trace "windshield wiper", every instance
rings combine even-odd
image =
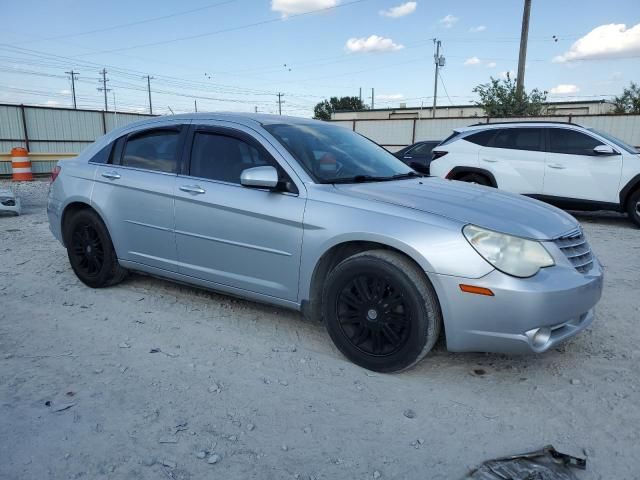
[[[388,176],[357,175],[350,177],[336,178],[322,181],[322,183],[331,184],[357,183],[390,181],[407,178],[425,177],[425,175],[412,171],[410,172]]]

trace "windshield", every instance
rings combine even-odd
[[[345,183],[388,180],[399,178],[417,176],[418,174],[383,148],[366,138],[343,127],[327,124],[272,124],[263,126],[270,133],[284,146],[317,183]]]
[[[591,131],[613,143],[627,152],[634,154],[638,154],[639,152],[637,149],[627,144],[621,140],[611,135],[592,128],[587,129]]]

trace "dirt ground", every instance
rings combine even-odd
[[[349,363],[333,346],[322,325],[303,321],[298,314],[135,274],[114,288],[93,290],[83,286],[71,271],[64,248],[50,234],[45,211],[47,182],[12,184],[23,199],[23,217],[0,216],[0,479],[198,479],[202,478],[317,479],[458,479],[484,460],[553,445],[560,451],[588,457],[587,470],[576,474],[579,479],[640,479],[640,293],[640,231],[619,214],[576,214],[606,271],[605,291],[592,327],[562,347],[540,356],[515,357],[499,355],[449,353],[441,346],[410,372],[392,375],[374,374]],[[416,413],[413,419],[402,414],[409,408]]]

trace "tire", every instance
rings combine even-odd
[[[629,217],[636,225],[640,227],[640,189],[639,189],[632,193],[627,202],[627,212]]]
[[[349,257],[336,266],[329,274],[324,286],[322,300],[322,312],[327,330],[336,347],[352,362],[367,369],[380,372],[395,372],[407,369],[418,363],[434,346],[439,336],[442,322],[439,304],[434,290],[423,271],[410,260],[399,253],[385,250],[371,250]]]
[[[469,174],[464,174],[457,179],[464,182],[477,184],[485,186],[492,186],[492,185],[488,178],[482,174],[472,173],[467,173]]]
[[[69,261],[77,277],[86,285],[93,288],[100,288],[114,285],[122,281],[127,275],[127,270],[120,266],[109,234],[105,225],[96,212],[90,209],[84,209],[71,214],[70,218],[64,224],[64,235]]]

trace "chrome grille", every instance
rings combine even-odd
[[[555,243],[578,272],[585,273],[590,270],[593,264],[593,255],[590,247],[585,238],[581,229],[579,229],[569,234],[561,237],[555,240]]]

